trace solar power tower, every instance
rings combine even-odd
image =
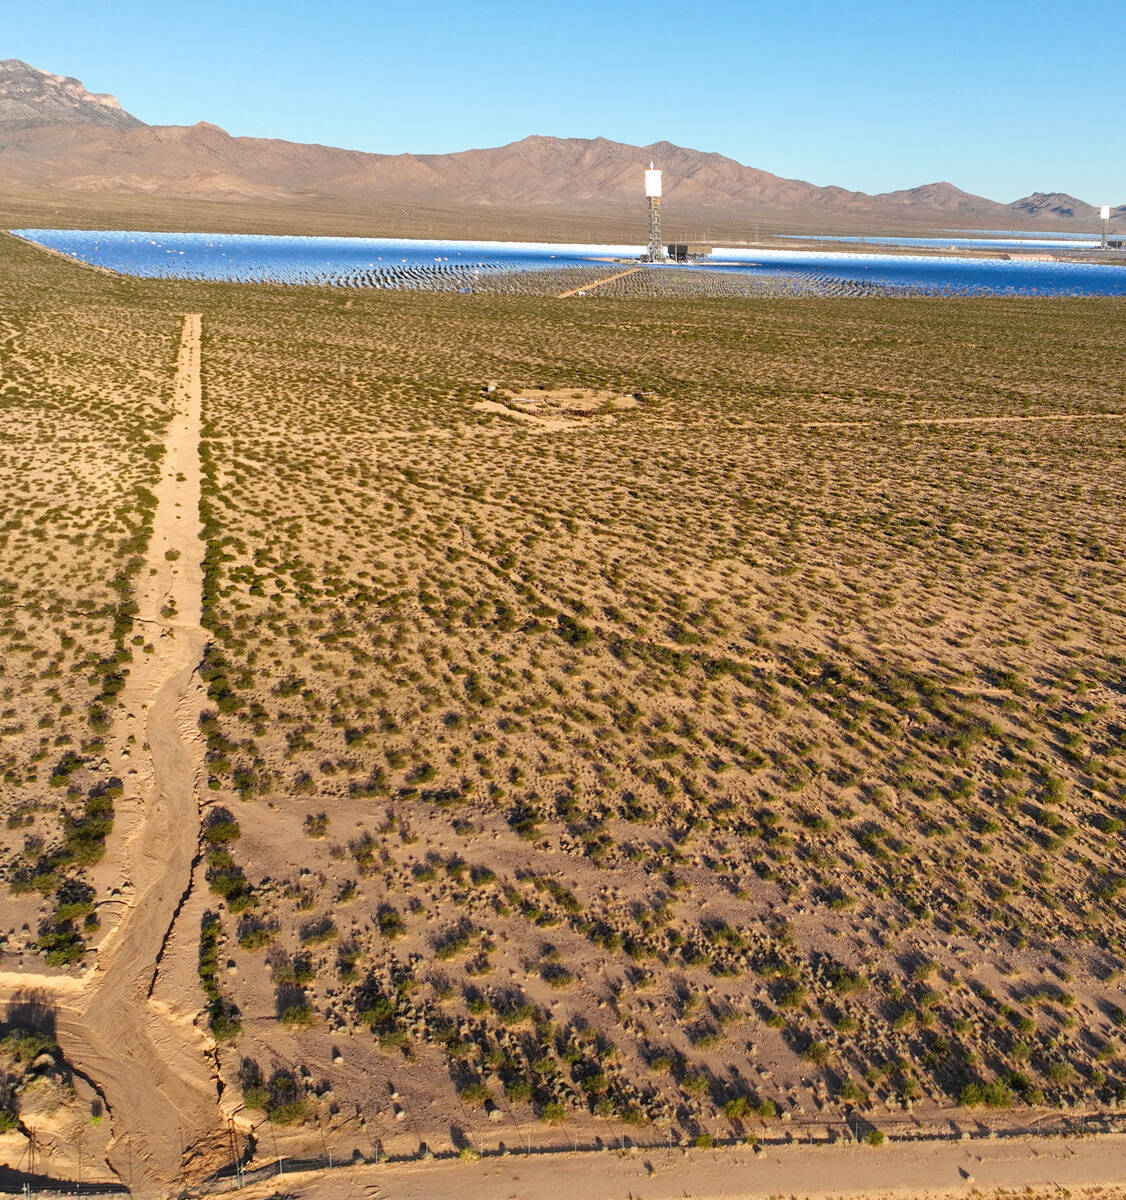
[[[648,205],[648,245],[646,257],[647,261],[663,262],[666,258],[665,248],[662,243],[660,225],[660,203],[662,191],[662,172],[651,163],[649,169],[645,170],[645,193]]]

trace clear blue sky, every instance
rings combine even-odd
[[[8,0],[0,27],[0,55],[80,78],[91,90],[114,92],[128,110],[149,123],[187,124],[206,119],[236,134],[280,137],[379,152],[439,152],[502,144],[532,134],[607,138],[641,144],[662,140],[721,153],[777,174],[875,192],[943,180],[1005,202],[1037,190],[1064,190],[1092,203],[1126,203],[1126,87],[1126,16],[1108,0],[1075,0],[1066,6],[987,0],[777,4],[616,0],[551,3],[325,0],[316,3],[192,0],[182,4],[106,0]]]

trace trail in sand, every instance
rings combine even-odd
[[[123,814],[125,831],[121,853],[125,909],[100,946],[95,967],[78,991],[70,978],[46,989],[58,994],[57,1029],[59,1043],[71,1066],[94,1081],[104,1097],[115,1135],[108,1158],[114,1171],[139,1194],[159,1196],[175,1193],[185,1172],[185,1155],[203,1169],[211,1142],[223,1143],[215,1087],[199,1032],[173,1020],[149,999],[166,939],[190,880],[199,838],[199,785],[204,759],[197,726],[203,695],[196,672],[207,644],[201,621],[203,545],[200,526],[201,316],[184,317],[174,391],[174,411],[167,434],[152,535],[136,591],[138,621],[153,649],[136,653],[122,697],[123,709],[111,736],[111,750],[128,779],[133,802]],[[9,999],[17,981],[8,975],[2,982]]]
[[[559,294],[556,298],[566,298],[584,293],[614,281],[639,272],[644,268],[634,267],[610,276],[595,280]]]

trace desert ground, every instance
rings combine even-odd
[[[962,1155],[1002,1144],[978,1135],[1081,1130],[1103,1156],[1073,1186],[1112,1186],[1126,1083],[1122,1011],[1123,921],[1126,365],[1119,301],[636,296],[612,283],[583,297],[467,296],[128,281],[79,267],[0,236],[0,441],[3,880],[0,928],[6,1165],[54,1179],[119,1180],[143,1196],[214,1187],[213,1172],[290,1165],[294,1194],[433,1194],[545,1165],[503,1194],[542,1194],[564,1161],[592,1173],[585,1195],[754,1195],[738,1164],[798,1152],[882,1165],[868,1176],[800,1175],[802,1195],[968,1187],[966,1159],[951,1157],[933,1182],[888,1163],[925,1161],[928,1136]],[[981,1171],[982,1187],[1048,1185],[1060,1138],[1017,1178]],[[295,1172],[331,1161],[361,1164],[326,1181]]]
[[[461,1162],[360,1168],[341,1177],[297,1173],[265,1183],[248,1185],[248,1197],[278,1196],[280,1189],[306,1200],[391,1194],[404,1200],[446,1200],[451,1197],[529,1199],[547,1194],[570,1200],[596,1195],[649,1200],[715,1200],[800,1196],[839,1200],[871,1200],[873,1196],[936,1200],[971,1195],[981,1198],[1035,1200],[1064,1196],[1085,1200],[1111,1200],[1122,1192],[1102,1182],[1111,1170],[1126,1175],[1126,1149],[1117,1138],[1096,1142],[1063,1142],[1046,1150],[1029,1143],[994,1143],[969,1147],[952,1143],[880,1148],[791,1146],[718,1152],[661,1149],[647,1153],[610,1151],[603,1154],[563,1155],[541,1162],[521,1156],[484,1160],[467,1169]],[[874,1180],[887,1181],[876,1193]],[[1046,1189],[1040,1181],[1047,1177],[1053,1181]]]

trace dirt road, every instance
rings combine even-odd
[[[565,298],[586,292],[614,281],[636,273],[644,268],[635,267],[604,278],[597,279],[591,282],[561,293],[557,298]]]
[[[204,757],[197,724],[203,695],[197,673],[206,645],[201,619],[203,541],[199,537],[201,393],[201,316],[184,317],[174,388],[174,412],[167,431],[152,536],[138,580],[136,627],[153,647],[135,653],[109,745],[110,761],[128,782],[120,819],[123,909],[99,947],[94,968],[76,989],[73,979],[36,980],[40,994],[56,1001],[57,1039],[70,1065],[93,1081],[105,1099],[114,1133],[109,1163],[121,1179],[143,1194],[171,1194],[185,1174],[185,1163],[208,1166],[211,1137],[221,1138],[216,1089],[201,1033],[149,1001],[167,937],[189,884],[199,839],[199,790]],[[10,974],[0,981],[5,1001],[29,982]]]
[[[546,1195],[558,1200],[752,1200],[759,1197],[862,1198],[933,1200],[951,1196],[1007,1194],[1078,1196],[1092,1189],[1105,1196],[1122,1194],[1115,1189],[1126,1177],[1126,1135],[1106,1135],[1090,1139],[1044,1138],[965,1142],[889,1143],[877,1148],[864,1145],[791,1145],[767,1148],[760,1157],[750,1149],[581,1153],[544,1156],[518,1154],[471,1163],[457,1160],[364,1166],[306,1175],[287,1173],[284,1178],[254,1185],[239,1194],[252,1200],[283,1193],[302,1200],[356,1200],[392,1197],[396,1200],[538,1200]]]

